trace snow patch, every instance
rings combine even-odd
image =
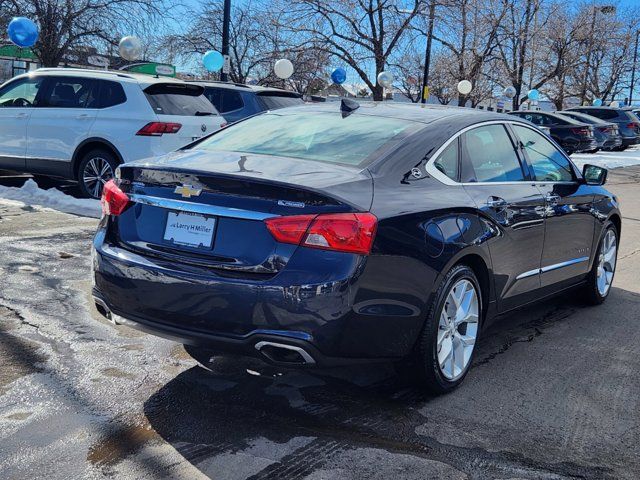
[[[21,188],[0,186],[0,201],[4,200],[15,201],[31,206],[40,206],[68,213],[96,218],[100,218],[101,214],[101,210],[100,201],[93,199],[78,199],[64,193],[54,188],[45,190],[40,188],[34,180],[28,179]]]
[[[640,146],[634,146],[620,152],[613,152],[601,151],[594,154],[575,154],[571,155],[573,162],[581,169],[586,164],[590,164],[610,169],[635,165],[640,165]]]

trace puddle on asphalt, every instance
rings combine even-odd
[[[119,462],[125,457],[137,451],[149,442],[160,438],[150,425],[146,422],[138,425],[127,425],[111,431],[110,433],[104,436],[91,446],[87,455],[87,460],[95,465],[102,466],[112,465]]]

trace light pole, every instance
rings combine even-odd
[[[429,20],[427,37],[423,78],[421,97],[421,103],[425,104],[427,100],[428,86],[428,81],[430,66],[431,50],[433,31],[435,19],[435,8],[436,4],[435,0],[431,0],[429,8]]]
[[[593,37],[596,24],[597,14],[599,12],[606,14],[614,14],[617,8],[613,5],[607,5],[603,6],[592,6],[592,18],[589,43],[587,51],[586,62],[581,91],[580,100],[581,105],[585,103],[589,70],[591,66],[591,58],[593,46]]]
[[[628,105],[631,106],[633,97],[635,79],[635,75],[637,60],[638,49],[638,45],[640,34],[640,30],[636,32],[635,45],[633,61],[633,65],[630,85],[629,98]]]
[[[231,0],[224,0],[223,17],[222,45],[222,54],[224,58],[224,63],[220,77],[220,81],[228,81],[229,52],[229,34],[230,18]]]

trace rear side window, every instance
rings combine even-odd
[[[296,106],[301,104],[305,102],[301,98],[288,96],[270,95],[263,94],[258,96],[258,97],[264,106],[267,110],[274,110],[291,106]]]
[[[624,111],[623,113],[630,121],[635,122],[640,122],[640,120],[634,112],[630,111]]]
[[[573,169],[569,161],[557,148],[542,135],[529,128],[524,127],[517,125],[513,125],[514,130],[521,141],[537,181],[546,181],[557,182],[564,181],[569,182],[574,180],[574,176]]]
[[[44,100],[42,106],[53,108],[95,108],[97,101],[97,83],[94,79],[77,77],[49,77]]]
[[[156,114],[161,115],[197,116],[202,115],[214,115],[217,113],[213,105],[202,93],[202,87],[195,85],[171,84],[155,84],[146,88],[144,92],[151,106]]]
[[[605,119],[616,119],[618,116],[618,112],[615,110],[598,109],[594,109],[594,110],[585,111],[585,113],[592,115],[598,118]]]
[[[126,102],[126,96],[123,88],[121,84],[117,82],[102,80],[99,81],[100,87],[99,99],[96,108],[106,108],[122,104]]]
[[[513,144],[504,126],[499,124],[479,127],[464,133],[464,153],[463,160],[466,164],[464,169],[463,182],[490,182],[523,181],[524,175],[519,159]]]
[[[458,155],[458,140],[457,138],[447,146],[438,157],[433,164],[437,169],[452,180],[457,181],[458,179],[459,168]]]

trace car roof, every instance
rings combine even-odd
[[[184,81],[173,77],[156,76],[120,70],[104,70],[92,69],[70,68],[41,68],[24,75],[71,75],[75,77],[97,78],[99,79],[125,81],[138,83],[144,86],[160,83],[185,83]]]
[[[478,109],[440,105],[386,101],[365,101],[359,102],[350,98],[361,105],[351,114],[360,115],[366,115],[402,119],[429,124],[436,122],[456,119],[462,124],[471,124],[494,120],[513,121],[514,117],[503,114]],[[279,114],[292,114],[298,112],[316,112],[339,113],[341,108],[341,102],[332,101],[317,103],[308,103],[303,105],[284,108],[271,112]]]
[[[303,97],[299,93],[288,90],[273,87],[257,85],[251,85],[239,83],[208,80],[188,80],[187,83],[193,83],[204,86],[214,86],[216,87],[234,90],[250,90],[259,94],[266,93],[270,93],[287,96],[298,97]]]

